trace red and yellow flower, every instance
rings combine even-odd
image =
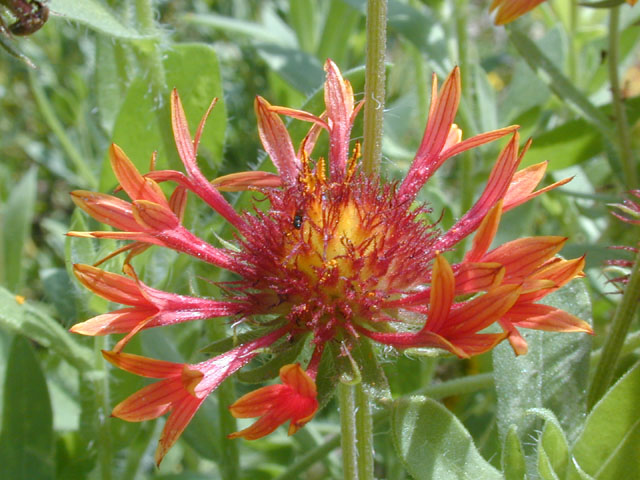
[[[130,240],[123,276],[85,265],[74,266],[79,281],[99,295],[128,307],[95,317],[73,327],[72,332],[88,335],[123,333],[127,334],[106,357],[114,365],[141,376],[162,379],[126,399],[114,409],[114,416],[137,422],[170,413],[157,454],[158,462],[175,441],[206,397],[226,378],[270,346],[308,341],[312,352],[304,368],[296,362],[280,369],[281,384],[264,387],[241,398],[230,407],[234,417],[260,417],[255,424],[230,436],[255,440],[290,420],[290,435],[311,419],[318,408],[316,382],[321,358],[336,350],[324,347],[337,343],[346,354],[365,337],[398,348],[435,347],[464,358],[485,352],[507,337],[519,354],[527,350],[518,328],[591,332],[590,326],[565,312],[535,302],[582,273],[583,259],[563,260],[556,256],[566,239],[562,237],[538,237],[516,240],[489,251],[502,213],[566,181],[535,191],[547,164],[540,164],[517,171],[523,152],[519,154],[517,125],[465,139],[454,121],[460,98],[460,74],[456,67],[438,91],[435,75],[426,132],[405,179],[399,185],[361,171],[358,144],[351,145],[351,128],[361,106],[355,102],[352,89],[333,62],[326,61],[325,113],[317,114],[271,105],[259,96],[255,103],[260,139],[279,173],[242,172],[208,181],[197,167],[197,148],[209,107],[192,140],[178,94],[174,90],[171,105],[175,142],[186,171],[154,170],[142,176],[121,149],[111,146],[110,160],[119,182],[131,201],[104,194],[73,192],[76,205],[117,231],[69,232],[72,236]],[[175,364],[121,352],[128,339],[142,329],[213,317],[232,317],[236,323],[268,332],[210,360],[195,364]],[[473,207],[445,232],[425,219],[431,210],[415,203],[418,192],[441,165],[454,155],[511,134],[511,139],[500,154],[482,194]],[[159,291],[137,280],[130,259],[152,244],[184,252],[238,277],[224,286],[229,295],[223,300],[203,299]],[[180,220],[188,191],[201,198],[235,228],[235,249],[215,247],[188,231]],[[220,192],[252,189],[268,199],[267,208],[237,213]],[[309,122],[312,126],[297,151],[294,147],[280,115]],[[472,247],[461,262],[451,264],[446,257],[463,239],[475,232]],[[318,137],[324,129],[329,135],[328,161],[311,158]],[[178,185],[168,200],[157,183],[170,181]],[[492,324],[502,325],[503,333],[484,332]]]

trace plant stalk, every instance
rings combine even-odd
[[[608,61],[609,77],[615,116],[616,128],[618,135],[618,147],[624,175],[625,184],[628,189],[638,188],[637,168],[631,143],[631,136],[623,96],[620,87],[620,82],[618,70],[619,64],[619,29],[620,5],[610,9],[609,18],[609,40]]]
[[[591,383],[587,399],[588,409],[592,408],[606,392],[613,378],[624,342],[640,301],[640,252],[637,252],[635,260],[629,280],[624,290],[623,296],[615,311],[610,330],[603,347],[601,357]]]
[[[356,420],[356,405],[354,391],[354,386],[339,382],[337,389],[340,409],[341,441],[341,446],[343,462],[343,478],[353,480],[359,480],[358,475],[358,463],[357,440],[356,431],[357,427]]]
[[[366,31],[367,40],[365,86],[364,122],[363,131],[363,168],[366,174],[375,174],[379,173],[382,154],[383,119],[385,99],[385,80],[386,76],[385,67],[386,39],[387,0],[368,0]]]

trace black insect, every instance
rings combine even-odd
[[[295,214],[293,221],[293,225],[295,229],[300,229],[302,226],[303,220],[303,216],[300,212]]]
[[[7,30],[15,35],[22,36],[31,34],[37,31],[45,24],[48,19],[49,13],[49,8],[40,1],[32,0],[0,0],[1,4],[5,5],[16,18],[15,22],[7,27],[5,26],[4,21],[0,20],[0,30]]]

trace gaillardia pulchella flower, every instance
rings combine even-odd
[[[133,241],[118,251],[129,250],[123,276],[86,265],[74,265],[79,281],[102,297],[126,306],[75,325],[71,331],[84,335],[127,334],[105,358],[118,367],[138,375],[159,379],[114,407],[113,415],[129,421],[141,421],[170,413],[156,455],[158,462],[175,442],[206,397],[225,379],[270,347],[280,350],[306,341],[308,355],[280,366],[281,384],[264,387],[241,398],[229,408],[236,418],[260,417],[254,425],[229,436],[258,439],[289,420],[290,435],[312,418],[319,405],[316,382],[324,355],[348,356],[369,340],[400,349],[431,347],[465,358],[484,352],[508,338],[518,354],[527,350],[518,328],[591,332],[589,325],[564,311],[535,302],[582,273],[583,259],[565,260],[555,256],[567,239],[557,236],[524,238],[490,249],[502,213],[568,180],[535,191],[547,167],[544,163],[516,171],[524,152],[519,154],[517,125],[464,139],[454,120],[460,99],[460,74],[456,67],[438,92],[435,75],[426,132],[404,181],[395,184],[361,170],[358,144],[350,141],[352,125],[361,105],[355,103],[352,89],[333,62],[326,61],[325,112],[317,114],[271,105],[259,96],[255,102],[260,139],[279,173],[243,172],[208,181],[197,167],[196,154],[207,111],[192,140],[178,94],[174,91],[171,100],[173,133],[186,173],[155,169],[142,176],[119,147],[112,145],[109,158],[120,185],[131,200],[85,191],[72,192],[75,203],[96,219],[113,227],[116,231],[70,232],[71,236]],[[508,135],[512,137],[500,154],[484,190],[474,206],[446,231],[426,220],[429,208],[416,202],[418,191],[449,157]],[[215,317],[226,318],[257,332],[231,350],[197,364],[179,364],[123,353],[127,341],[141,329]],[[171,248],[230,272],[235,278],[223,286],[228,295],[217,300],[173,294],[155,289],[139,280],[128,260],[151,244]],[[219,248],[194,235],[181,224],[187,191],[197,195],[235,228],[235,248]],[[263,201],[252,211],[236,212],[220,191],[254,190]],[[280,114],[311,123],[311,129],[296,152]],[[475,232],[471,249],[461,261],[453,264],[446,257],[466,237]],[[328,159],[311,160],[315,143],[323,129],[329,136]],[[178,186],[168,200],[157,182],[172,182]],[[494,323],[503,328],[485,332]]]

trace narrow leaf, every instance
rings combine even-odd
[[[549,58],[545,54],[526,34],[515,28],[509,28],[509,35],[510,39],[523,58],[528,62],[531,67],[548,85],[551,90],[562,100],[570,102],[581,112],[583,116],[591,122],[607,136],[612,136],[614,131],[611,121],[583,95]]]
[[[20,291],[24,266],[23,257],[24,246],[29,239],[34,212],[34,208],[36,197],[36,169],[30,169],[22,178],[12,190],[4,209],[4,217],[2,223],[2,249],[4,283],[7,288],[13,291]]]
[[[14,339],[7,364],[7,373],[5,379],[2,424],[2,434],[0,438],[0,478],[15,480],[29,480],[33,479],[46,480],[55,478],[53,421],[50,398],[45,378],[33,349],[30,344],[24,337],[17,335]]]

